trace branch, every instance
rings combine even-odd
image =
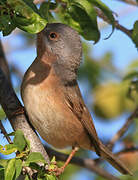
[[[7,140],[9,143],[10,145],[12,143],[11,138],[8,136],[6,131],[3,125],[1,119],[0,121],[0,126],[1,132],[2,132],[4,136]]]
[[[39,4],[45,1],[46,0],[34,0],[33,3],[35,4]]]
[[[49,158],[40,140],[36,134],[32,129],[27,120],[27,116],[22,112],[21,111],[23,108],[14,91],[11,85],[8,81],[0,67],[0,104],[1,104],[3,109],[11,124],[14,130],[21,129],[26,137],[30,142],[31,146],[31,151],[36,152],[40,152],[45,158],[47,162],[49,162]],[[14,115],[16,111],[17,112],[19,113],[16,115]],[[2,50],[1,51],[2,53]],[[3,53],[4,55],[4,52]]]
[[[136,1],[130,0],[117,0],[131,5],[138,6],[138,3]]]
[[[10,76],[10,74],[7,62],[5,56],[2,45],[1,40],[0,38],[0,66],[5,75],[10,83],[11,83]]]
[[[131,30],[129,30],[123,26],[118,23],[118,21],[115,21],[115,25],[116,29],[118,29],[126,34],[131,38],[131,34],[132,34]],[[111,22],[109,20],[100,9],[95,7],[95,9],[97,13],[98,16],[106,22],[109,23]]]
[[[112,148],[116,141],[118,141],[124,134],[128,129],[130,125],[131,125],[134,120],[134,118],[137,118],[138,116],[138,108],[136,108],[134,112],[129,116],[126,122],[123,126],[115,135],[108,144],[108,147],[112,149]]]
[[[71,159],[71,163],[78,166],[85,168],[91,171],[96,173],[97,174],[101,176],[107,180],[118,180],[120,179],[112,175],[103,169],[101,168],[97,165],[96,165],[94,160],[90,159],[83,159],[78,157],[74,157]],[[65,162],[68,157],[68,155],[60,152],[58,152],[46,146],[45,147],[45,148],[49,156],[51,157],[55,156],[56,158],[56,160],[63,161]]]
[[[127,148],[122,150],[115,154],[118,155],[119,155],[130,152],[138,152],[138,147],[129,147],[131,148]]]

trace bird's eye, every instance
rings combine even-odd
[[[49,38],[52,40],[57,40],[59,36],[60,35],[55,32],[51,32],[49,35]]]

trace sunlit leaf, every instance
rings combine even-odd
[[[17,147],[13,144],[8,144],[4,146],[0,146],[0,153],[5,154],[3,155],[8,155],[12,153],[17,151]]]
[[[39,162],[46,163],[45,159],[44,158],[41,153],[37,152],[33,152],[30,154],[29,155],[26,161],[25,162],[26,167],[28,165],[32,162]]]
[[[9,160],[7,159],[0,159],[0,166],[5,167],[6,167]]]
[[[26,141],[23,133],[21,130],[17,130],[16,132],[15,130],[15,136],[13,142],[16,147],[17,147],[20,152],[22,152],[24,149],[26,145]]]
[[[5,117],[5,113],[1,107],[0,109],[0,120],[4,118]]]
[[[37,33],[41,31],[46,25],[47,21],[43,18],[40,15],[35,5],[34,5],[32,0],[13,0],[7,0],[7,2],[12,9],[14,13],[12,19],[15,25],[19,28],[30,33]]]
[[[16,170],[15,175],[15,179],[17,179],[21,173],[22,167],[22,161],[20,159],[16,159],[15,164],[15,172]]]
[[[11,159],[11,161],[10,159],[5,169],[5,180],[12,180],[14,176],[15,172],[15,159]]]

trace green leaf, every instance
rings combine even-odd
[[[68,8],[68,12],[72,19],[79,24],[80,28],[80,29],[79,33],[87,40],[91,40],[95,41],[95,43],[99,40],[100,36],[100,34],[97,25],[97,19],[96,12],[93,6],[86,0],[87,1],[79,0],[81,1],[75,0],[70,4],[72,5]],[[75,24],[70,24],[70,26],[73,26]],[[76,28],[76,26],[73,27]],[[78,30],[78,29],[79,28],[75,29]]]
[[[138,71],[133,71],[135,72],[132,72],[126,75],[123,79],[124,80],[130,80],[134,78],[138,78]]]
[[[48,2],[44,2],[40,5],[39,12],[41,16],[42,17],[46,19],[47,19],[48,22],[52,22],[54,19],[52,15],[49,10],[54,8],[54,4],[56,9],[57,4]]]
[[[24,180],[29,180],[31,179],[27,176],[29,175],[26,175]]]
[[[6,167],[9,160],[7,159],[0,159],[0,166],[4,167],[5,168]]]
[[[2,31],[3,35],[4,36],[9,35],[15,28],[16,27],[13,23],[11,19],[10,15],[4,15],[0,16],[0,31]]]
[[[0,180],[4,180],[4,168],[0,168]]]
[[[0,109],[0,119],[3,119],[5,117],[5,113],[1,107]]]
[[[38,172],[42,171],[42,167],[38,165],[39,164],[32,162],[34,163],[30,163],[29,166],[31,169],[34,169],[38,171]]]
[[[20,159],[16,159],[15,164],[15,172],[16,170],[15,176],[15,180],[18,178],[21,173],[22,169],[22,161]]]
[[[41,153],[37,152],[33,152],[30,154],[29,155],[26,161],[25,162],[25,166],[28,166],[30,163],[34,162],[38,163],[37,162],[47,163],[46,162],[44,158]]]
[[[13,17],[12,19],[15,25],[19,28],[25,31],[33,34],[36,33],[40,32],[46,25],[47,21],[43,18],[40,15],[35,5],[34,5],[32,0],[13,0],[7,0],[8,5],[11,7],[14,13]]]
[[[23,132],[21,130],[17,130],[16,132],[15,130],[15,136],[13,142],[14,144],[21,153],[25,148],[26,144],[26,142]]]
[[[132,39],[138,49],[138,21],[136,21],[133,28],[132,35]]]
[[[50,175],[46,174],[46,180],[58,180],[56,176],[54,175]]]
[[[0,144],[0,153],[5,154],[3,155],[8,155],[12,153],[17,151],[17,147],[13,144],[8,144],[4,146],[1,146]]]
[[[11,161],[10,159],[5,169],[5,180],[12,180],[14,176],[15,172],[15,159],[11,159]]]
[[[89,2],[96,6],[100,9],[101,9],[101,10],[104,14],[109,20],[112,25],[114,31],[115,24],[115,20],[112,12],[101,0],[88,0]]]

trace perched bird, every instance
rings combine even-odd
[[[77,32],[68,26],[60,23],[47,24],[44,30],[40,32],[37,36],[37,57],[31,65],[25,74],[23,80],[21,87],[21,93],[25,108],[29,117],[29,119],[32,124],[46,142],[57,148],[63,148],[68,146],[77,147],[94,151],[100,156],[104,159],[108,161],[111,165],[124,174],[132,174],[123,163],[105,147],[99,139],[96,132],[91,116],[85,104],[81,95],[79,87],[77,81],[77,71],[81,61],[82,53],[82,47],[81,43],[80,38]]]

